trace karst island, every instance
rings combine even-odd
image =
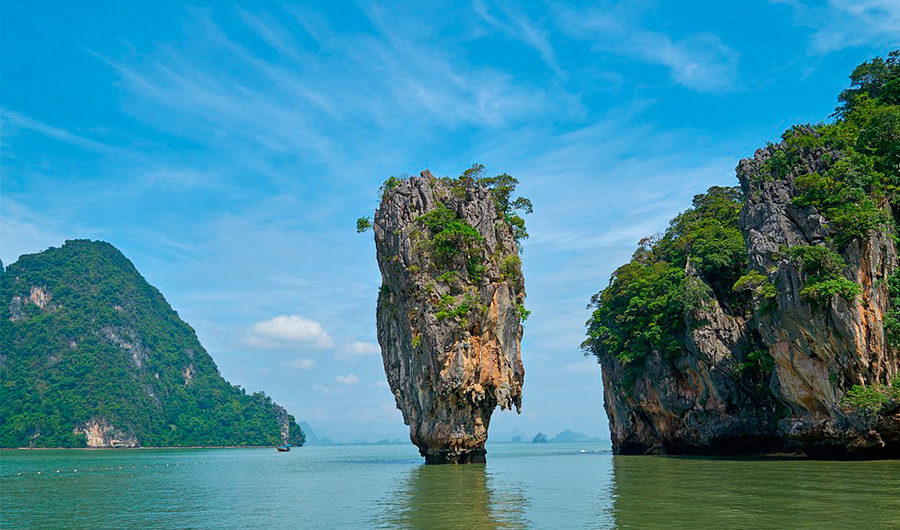
[[[512,196],[518,181],[505,173],[492,178],[483,175],[483,165],[474,165],[457,178],[437,178],[425,169],[418,177],[388,179],[383,185],[380,205],[372,220],[363,217],[357,221],[358,232],[373,228],[382,283],[377,300],[377,333],[388,383],[406,424],[410,426],[410,438],[428,464],[485,462],[485,444],[494,408],[521,410],[524,372],[521,356],[522,323],[527,317],[519,243],[528,236],[520,213],[531,213],[530,200]]]

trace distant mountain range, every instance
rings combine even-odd
[[[305,443],[308,445],[333,445],[334,443],[330,438],[317,436],[315,432],[312,428],[306,421],[301,421],[300,426],[305,436]]]
[[[576,432],[566,429],[552,438],[543,433],[538,433],[533,436],[526,436],[520,433],[508,438],[499,437],[494,441],[530,442],[537,437],[551,443],[591,442],[608,441],[599,437],[592,437],[583,433]]]

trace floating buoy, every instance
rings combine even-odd
[[[74,472],[78,472],[78,471],[77,467],[75,470],[74,468]]]

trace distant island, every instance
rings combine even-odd
[[[214,362],[198,340],[193,329],[179,318],[157,289],[148,284],[126,257],[110,244],[99,241],[75,240],[37,254],[23,256],[0,272],[0,438],[0,447],[256,446],[289,443],[302,446],[305,435],[292,416],[261,392],[250,395],[222,378]]]
[[[334,443],[331,439],[317,434],[306,421],[301,421],[299,425],[305,437],[305,443],[308,445],[333,445]]]
[[[594,296],[584,349],[601,362],[605,408],[609,417],[613,449],[618,453],[716,453],[792,451],[824,457],[900,456],[900,273],[898,269],[898,223],[900,219],[900,50],[857,66],[851,76],[851,87],[842,92],[833,122],[797,125],[784,132],[781,143],[767,145],[736,166],[740,187],[714,187],[694,198],[693,207],[677,216],[662,235],[642,239],[630,262],[615,270],[607,287]]]

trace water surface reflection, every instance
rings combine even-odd
[[[412,468],[395,490],[389,492],[384,501],[384,508],[379,515],[378,526],[397,528],[463,528],[482,529],[505,528],[524,528],[528,526],[525,519],[526,500],[517,487],[503,487],[495,477],[488,472],[484,464],[461,465],[419,466]]]
[[[614,456],[613,460],[614,486],[613,512],[617,526],[635,528],[665,527],[672,528],[729,528],[748,527],[833,528],[837,527],[880,528],[900,528],[900,461],[859,461],[850,462],[774,459],[631,456]]]

